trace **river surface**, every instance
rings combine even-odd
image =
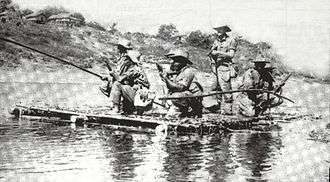
[[[329,86],[320,84],[293,82],[290,87],[289,98],[299,98],[295,105],[286,105],[282,108],[282,112],[293,112],[302,114],[311,113],[320,113],[324,119],[316,120],[311,118],[296,120],[281,124],[282,129],[278,131],[266,132],[240,132],[223,135],[203,136],[194,135],[188,136],[161,136],[150,134],[127,133],[110,130],[103,127],[95,127],[89,128],[54,125],[26,119],[16,120],[11,117],[8,112],[15,104],[32,105],[46,105],[64,107],[73,107],[104,106],[108,102],[98,91],[98,83],[81,82],[77,83],[33,83],[1,82],[0,87],[0,181],[144,181],[328,181],[329,177],[330,145],[326,143],[310,140],[309,133],[312,129],[324,128],[329,121]]]

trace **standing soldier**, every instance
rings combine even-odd
[[[171,72],[176,72],[176,75],[169,74],[168,72],[161,72],[160,76],[165,83],[168,89],[170,95],[174,97],[182,97],[196,95],[200,94],[203,90],[201,86],[197,81],[195,76],[196,70],[191,67],[192,63],[189,59],[188,52],[179,49],[172,51],[165,56],[173,60],[171,67]],[[180,117],[202,117],[202,98],[181,98],[183,99],[178,99],[171,101],[175,106],[179,108],[180,113]],[[174,77],[170,78],[170,76],[171,75]]]
[[[232,90],[232,85],[231,80],[237,76],[236,72],[232,65],[232,60],[234,56],[236,50],[237,44],[234,38],[228,35],[227,32],[230,32],[231,30],[227,25],[215,28],[214,29],[218,32],[217,37],[213,45],[209,54],[210,58],[213,62],[212,64],[214,65],[213,70],[216,75],[216,80],[212,84],[212,90],[228,91]],[[213,97],[205,98],[204,106],[210,110],[213,110],[219,106],[218,102],[221,102],[221,113],[226,114],[232,114],[232,108],[233,98],[232,94],[226,94],[219,98]]]
[[[112,69],[111,65],[107,60],[106,62],[109,73],[109,76],[104,78],[103,79],[103,80],[107,80],[107,85],[103,87],[100,87],[101,92],[108,97],[110,96],[111,88],[113,82],[115,81],[113,76],[111,75],[115,72],[120,73],[122,73],[126,70],[123,70],[128,68],[123,65],[123,64],[128,62],[127,59],[128,59],[127,55],[127,51],[133,49],[131,42],[125,39],[121,39],[116,45],[119,53],[119,57],[116,62],[116,66],[115,69]]]
[[[275,81],[272,75],[272,72],[274,68],[270,67],[265,67],[268,62],[263,58],[254,61],[254,67],[246,71],[243,76],[242,84],[239,89],[259,89],[277,92],[281,92],[281,87],[284,87],[284,82],[277,86],[273,85]],[[278,106],[283,103],[282,99],[274,96],[267,93],[257,92],[245,92],[238,95],[236,100],[238,108],[237,109],[238,114],[249,116],[257,116],[265,112],[269,108]]]

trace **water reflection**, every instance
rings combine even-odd
[[[226,179],[228,175],[232,174],[232,168],[234,167],[232,162],[232,157],[229,150],[229,142],[232,136],[233,135],[224,135],[226,136],[218,137],[220,136],[212,137],[208,138],[208,142],[206,146],[205,145],[205,150],[206,150],[204,155],[208,156],[207,165],[206,163],[207,168],[206,168],[208,172],[210,177],[210,181],[215,181],[222,180]]]
[[[235,172],[229,179],[239,178],[247,180],[264,180],[264,174],[272,169],[272,161],[279,152],[282,145],[280,137],[274,133],[252,133],[250,134],[234,134],[229,142],[230,152],[233,160],[233,164],[236,164]]]
[[[168,173],[167,178],[168,181],[176,181],[174,180],[183,181],[187,181],[192,173],[201,168],[202,166],[200,165],[202,160],[201,156],[201,152],[202,146],[200,142],[197,137],[189,136],[191,137],[177,137],[179,138],[171,137],[165,144],[165,151],[168,155],[164,160],[165,165],[163,170]]]
[[[323,169],[315,168],[315,174],[328,175],[328,163],[325,162],[329,145],[321,145],[312,141],[307,141],[306,134],[298,131],[304,129],[309,128],[317,122],[301,121],[298,126],[294,123],[286,125],[280,133],[234,133],[226,135],[202,136],[175,136],[159,137],[155,135],[139,134],[120,132],[102,128],[79,128],[73,129],[67,126],[58,126],[30,120],[13,121],[4,114],[8,108],[19,101],[36,104],[40,101],[61,106],[99,105],[105,105],[107,101],[100,96],[97,89],[93,90],[87,85],[51,84],[20,84],[12,85],[0,84],[0,113],[0,181],[18,181],[22,179],[29,181],[174,181],[261,181],[265,180],[284,181],[292,174],[283,177],[283,168],[288,164],[295,166],[302,166],[302,172],[305,166],[300,161],[308,158],[309,150],[322,151],[321,153],[312,153],[312,160],[315,155],[321,156]],[[293,141],[300,141],[299,151],[305,150],[306,155],[296,158],[296,163],[286,160],[296,156],[296,150],[291,150]],[[77,94],[68,93],[65,91],[78,88]],[[306,179],[315,179],[310,174]],[[53,93],[59,93],[52,97]],[[317,162],[311,164],[320,165]]]

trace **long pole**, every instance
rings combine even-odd
[[[158,99],[161,100],[167,100],[184,99],[200,97],[206,97],[215,95],[219,95],[232,93],[243,92],[262,92],[271,94],[276,96],[287,100],[293,103],[295,102],[288,98],[278,94],[271,91],[259,89],[248,89],[244,90],[235,90],[227,91],[215,92],[211,92],[203,94],[197,95],[193,95],[178,97],[162,97]]]
[[[77,68],[88,73],[98,77],[101,78],[102,78],[102,76],[94,72],[90,71],[86,69],[76,65],[63,59],[57,57],[48,53],[43,52],[31,47],[15,41],[8,39],[0,37],[0,40],[14,44],[28,49],[39,53],[47,56],[60,61],[64,63],[68,64]]]

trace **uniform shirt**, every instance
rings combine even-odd
[[[273,89],[274,78],[273,78],[271,73],[269,70],[265,69],[261,71],[258,71],[254,69],[250,69],[246,71],[243,76],[243,82],[241,86],[241,88],[246,89],[258,89],[273,90],[274,88]]]
[[[126,71],[127,67],[128,66],[124,65],[131,61],[127,60],[130,58],[128,58],[126,53],[124,53],[120,55],[116,64],[117,64],[115,71],[120,75]]]
[[[189,92],[193,93],[197,92],[201,90],[200,85],[197,80],[195,75],[196,69],[191,68],[190,66],[185,66],[187,67],[182,68],[180,72],[178,74],[172,81],[180,86],[179,92],[189,91]],[[172,91],[170,90],[170,92],[174,92]]]
[[[237,42],[236,41],[233,37],[227,36],[226,37],[220,40],[218,39],[216,39],[212,46],[211,50],[213,51],[213,50],[217,51],[228,52],[231,50],[236,51],[237,46]],[[217,60],[217,66],[221,65],[226,66],[227,66],[229,65],[227,64],[232,62],[232,58],[226,57],[219,57],[216,55],[214,55],[212,56],[214,60]]]
[[[132,86],[137,85],[142,86],[148,88],[150,87],[150,84],[144,71],[140,66],[136,64],[131,62],[126,62],[128,63],[123,64],[122,69],[120,69],[124,71],[119,74],[119,80],[117,80],[123,84],[124,84]]]

